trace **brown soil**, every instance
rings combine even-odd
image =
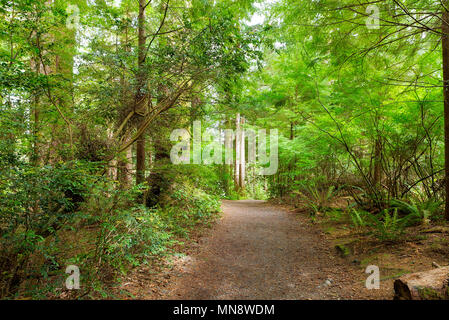
[[[371,263],[367,260],[360,264],[352,255],[345,258],[339,256],[329,235],[321,231],[317,224],[313,224],[308,216],[262,201],[244,200],[246,201],[223,201],[223,218],[190,248],[187,255],[173,261],[171,268],[164,270],[153,270],[153,276],[142,270],[140,279],[131,280],[121,288],[131,293],[133,298],[146,299],[219,299],[345,299],[390,299],[394,296],[392,287],[394,276],[389,276],[390,270],[385,275],[382,268],[389,260],[388,256],[376,256]],[[382,279],[380,290],[369,290],[365,288],[365,281],[368,276],[365,272],[366,265],[379,264]]]

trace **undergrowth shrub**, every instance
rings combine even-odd
[[[161,209],[162,214],[172,230],[178,235],[187,236],[187,231],[194,226],[198,224],[208,224],[215,216],[213,215],[220,211],[221,202],[218,196],[208,194],[204,191],[195,187],[191,184],[185,182],[181,184],[176,184],[172,186],[172,190],[169,194],[167,199],[164,201],[164,205]]]
[[[372,219],[375,230],[375,235],[382,241],[394,241],[399,239],[404,233],[405,228],[408,222],[406,218],[399,218],[398,211],[395,207],[390,213],[391,210],[384,210],[381,214],[381,219]]]
[[[10,163],[0,171],[0,293],[1,297],[16,295],[24,281],[39,282],[44,280],[60,268],[60,262],[58,258],[60,242],[56,233],[72,223],[75,217],[75,212],[83,200],[94,181],[92,173],[94,165],[81,162],[72,162],[39,168],[22,162],[17,158],[10,158]]]
[[[305,202],[307,206],[311,211],[311,216],[315,216],[319,213],[325,213],[329,208],[330,204],[336,193],[335,186],[330,186],[325,188],[321,188],[315,185],[309,185],[307,184],[300,190],[295,191],[301,201]]]
[[[349,212],[352,223],[356,228],[362,228],[367,227],[371,229],[371,233],[377,238],[382,241],[395,241],[400,239],[404,232],[408,224],[408,217],[399,217],[397,208],[385,209],[380,214],[375,214],[359,209],[352,208]]]
[[[340,209],[333,209],[326,212],[326,216],[329,217],[330,220],[334,222],[340,222],[344,220],[345,216],[345,211]]]
[[[82,209],[83,214],[82,223],[95,227],[96,231],[88,246],[92,250],[84,250],[69,261],[74,264],[80,266],[84,273],[84,281],[91,285],[85,289],[93,298],[97,294],[107,297],[109,293],[108,288],[112,283],[116,283],[134,267],[142,265],[148,265],[153,261],[174,253],[172,247],[179,242],[177,237],[183,237],[187,238],[192,228],[198,224],[209,223],[220,208],[220,202],[218,197],[209,195],[190,184],[185,183],[173,186],[173,192],[167,193],[163,206],[149,209],[143,205],[136,204],[136,200],[143,192],[145,186],[139,186],[124,190],[118,188],[111,182],[106,181],[101,185],[97,186],[92,192],[92,196],[87,200]]]
[[[93,290],[104,294],[105,290],[101,285],[112,281],[116,281],[120,275],[124,275],[133,267],[148,263],[152,259],[168,252],[168,247],[172,244],[171,236],[167,229],[167,225],[156,210],[146,208],[145,206],[136,204],[136,200],[142,192],[142,187],[135,187],[124,190],[117,188],[112,182],[104,181],[92,190],[92,195],[83,206],[81,224],[95,226],[95,236],[91,238],[88,246],[70,261],[74,264],[78,264],[85,273],[87,280],[93,286],[85,290]]]
[[[160,207],[150,209],[138,203],[145,187],[121,188],[116,183],[101,175],[102,167],[82,162],[75,162],[40,168],[19,162],[17,158],[10,157],[14,164],[9,163],[0,174],[0,298],[29,297],[38,298],[84,298],[107,297],[113,292],[109,289],[134,267],[150,263],[172,253],[179,236],[187,237],[192,228],[199,224],[208,224],[220,209],[219,196],[211,195],[188,182],[177,185]],[[81,275],[81,289],[69,292],[65,289],[65,268],[70,265],[78,265]]]
[[[413,202],[409,203],[403,200],[393,199],[390,203],[391,206],[398,209],[403,215],[407,217],[409,227],[410,225],[427,224],[431,221],[441,220],[443,216],[441,208],[442,202],[431,199],[421,202]]]

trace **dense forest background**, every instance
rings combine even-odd
[[[449,217],[449,207],[443,207],[448,189],[445,156],[449,164],[449,149],[444,147],[449,138],[449,91],[444,90],[449,77],[449,4],[444,1],[376,1],[288,0],[270,1],[92,0],[54,1],[0,0],[0,297],[61,297],[67,265],[77,265],[82,271],[83,289],[69,294],[73,297],[109,297],[111,285],[138,265],[147,264],[170,254],[196,228],[210,224],[218,217],[221,199],[279,199],[304,208],[313,219],[322,214],[348,218],[354,228],[365,228],[381,241],[395,241],[403,237],[408,227],[438,223]],[[169,155],[175,142],[169,138],[174,129],[186,128],[193,135],[193,122],[201,120],[203,135],[207,129],[279,129],[279,170],[272,176],[257,175],[260,165],[253,163],[172,165]],[[233,149],[244,157],[249,152],[241,135]],[[332,209],[331,202],[337,195],[348,200],[344,209]],[[210,151],[204,142],[203,153]]]

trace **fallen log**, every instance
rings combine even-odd
[[[449,299],[449,266],[445,266],[427,271],[409,274],[401,277],[394,282],[394,289],[395,293],[394,298],[396,300],[436,300]]]

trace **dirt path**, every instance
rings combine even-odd
[[[367,276],[362,269],[339,257],[324,239],[324,235],[314,226],[310,224],[310,219],[290,213],[278,207],[274,207],[262,201],[223,201],[223,217],[213,229],[209,230],[207,235],[200,240],[195,252],[179,261],[166,277],[171,279],[166,282],[163,292],[158,295],[157,299],[226,299],[341,299],[392,298],[380,290],[367,290],[364,286],[364,280]]]

